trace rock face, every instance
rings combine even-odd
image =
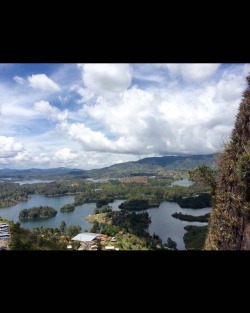
[[[244,230],[242,243],[241,245],[241,249],[244,250],[250,250],[250,223],[248,223],[245,228]]]
[[[224,150],[219,156],[217,162],[218,162],[219,174],[213,200],[213,207],[209,223],[208,233],[205,244],[205,250],[250,250],[250,75],[247,79],[248,86],[243,96],[236,119],[229,143],[225,146]]]

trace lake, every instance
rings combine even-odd
[[[18,183],[19,185],[30,184],[45,183],[50,183],[56,181],[54,180],[25,180],[21,181],[13,181],[14,183]]]
[[[176,185],[185,187],[189,187],[189,186],[193,185],[194,182],[193,182],[186,178],[183,179],[174,181],[171,185],[172,186]]]
[[[74,225],[81,225],[82,231],[89,230],[93,225],[83,218],[92,214],[95,207],[95,203],[87,203],[76,207],[75,211],[62,213],[59,209],[66,204],[73,203],[75,198],[73,195],[68,196],[51,197],[47,197],[40,195],[32,195],[32,198],[27,201],[19,203],[13,206],[2,208],[0,208],[0,216],[6,218],[15,222],[19,221],[22,227],[30,229],[42,226],[46,227],[59,228],[62,221],[64,220],[67,226]],[[177,249],[181,250],[185,250],[185,246],[183,241],[183,237],[185,232],[184,227],[187,225],[193,225],[200,226],[207,225],[207,223],[191,222],[181,221],[172,217],[171,214],[179,212],[196,216],[199,215],[203,215],[211,211],[210,207],[202,209],[182,209],[176,202],[163,201],[158,208],[151,208],[147,210],[151,218],[151,222],[148,230],[151,235],[156,234],[162,239],[163,243],[167,243],[167,238],[169,237],[177,243]],[[22,209],[34,207],[35,206],[50,206],[57,210],[58,212],[56,216],[45,220],[21,221],[18,219],[19,213]],[[118,207],[124,200],[116,200],[111,204],[113,211],[120,210]]]

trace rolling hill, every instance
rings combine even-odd
[[[192,155],[188,156],[174,156],[152,157],[146,158],[136,161],[122,163],[99,169],[86,170],[66,168],[65,167],[46,169],[26,169],[22,170],[10,169],[0,169],[0,178],[30,179],[53,179],[62,177],[73,178],[89,178],[87,177],[100,178],[108,177],[115,178],[129,176],[138,176],[165,175],[167,171],[188,170],[193,168],[200,164],[205,164],[211,167],[215,168],[215,160],[214,162],[215,155]]]

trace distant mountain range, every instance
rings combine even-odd
[[[34,169],[36,168],[22,170],[10,169],[4,169],[0,170],[0,178],[30,179],[54,179],[59,177],[80,178],[87,178],[91,177],[96,178],[112,177],[115,178],[129,176],[139,176],[143,175],[145,176],[158,175],[156,176],[166,175],[168,171],[189,170],[201,164],[205,164],[213,168],[216,168],[215,158],[215,154],[210,155],[200,155],[178,156],[172,156],[154,157],[144,158],[140,160],[131,162],[127,162],[113,165],[105,168],[88,170],[74,169],[62,167],[47,169]]]
[[[39,177],[40,178],[46,178],[46,179],[55,177],[68,175],[71,176],[84,176],[88,177],[90,176],[86,174],[87,171],[79,169],[74,169],[62,167],[58,167],[60,168],[42,169],[34,169],[36,168],[20,170],[14,169],[1,169],[0,172],[0,178],[13,178],[22,179],[27,177],[28,179],[32,178],[34,179]]]
[[[181,156],[170,156],[156,157],[144,158],[140,160],[136,161],[117,164],[107,167],[100,169],[90,170],[86,172],[92,177],[120,177],[132,175],[135,176],[146,175],[144,176],[157,175],[166,175],[167,171],[188,170],[194,168],[200,164],[205,164],[215,169],[216,165],[215,160],[215,154],[211,155],[203,155]]]

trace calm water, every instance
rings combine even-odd
[[[193,182],[186,178],[183,179],[179,180],[178,180],[172,183],[171,186],[176,185],[180,186],[187,187],[191,186],[194,182]]]
[[[85,216],[92,215],[95,207],[95,203],[88,203],[76,207],[75,211],[71,212],[61,213],[60,208],[66,204],[73,203],[75,196],[46,197],[39,195],[34,195],[29,200],[10,207],[0,208],[0,216],[16,222],[20,222],[22,227],[29,228],[44,226],[45,227],[60,227],[61,222],[64,220],[67,226],[74,225],[80,225],[83,231],[91,229],[92,224],[83,219]],[[151,218],[151,223],[149,227],[149,232],[152,236],[154,233],[160,237],[164,243],[166,242],[168,237],[177,242],[177,248],[181,250],[185,250],[183,239],[183,236],[185,232],[184,226],[189,225],[193,225],[202,226],[207,224],[205,223],[181,221],[172,217],[171,214],[176,212],[180,212],[197,216],[205,214],[211,211],[211,208],[197,209],[181,209],[177,203],[165,201],[160,204],[159,208],[151,208],[147,210]],[[56,216],[45,220],[26,221],[26,222],[19,221],[18,215],[21,210],[25,208],[29,208],[40,205],[44,206],[45,205],[55,208],[58,212]],[[116,200],[110,204],[114,210],[119,210],[118,206],[125,200]]]
[[[50,183],[55,181],[53,180],[25,180],[21,181],[13,181],[14,183],[18,183],[20,185],[29,184],[44,183]]]
[[[171,216],[174,212],[180,212],[184,214],[188,214],[196,216],[201,215],[207,214],[211,211],[211,207],[200,209],[185,209],[181,208],[177,203],[165,201],[160,204],[159,208],[152,208],[147,210],[151,218],[151,223],[149,227],[149,232],[152,236],[154,233],[162,239],[163,243],[167,243],[167,238],[169,237],[177,243],[177,249],[185,250],[185,245],[183,241],[183,237],[185,233],[184,227],[188,225],[203,226],[207,225],[207,223],[194,222],[190,222],[182,221]]]

